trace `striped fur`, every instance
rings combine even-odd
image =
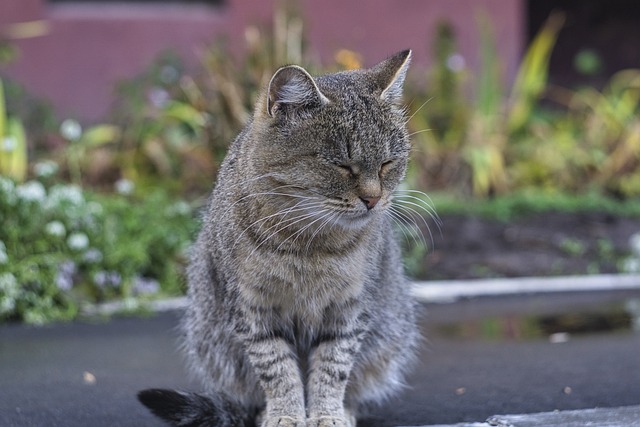
[[[140,401],[174,425],[260,426],[352,426],[362,405],[381,402],[402,388],[403,374],[412,359],[418,338],[414,316],[414,303],[409,293],[389,213],[393,192],[405,174],[410,146],[399,96],[411,53],[406,50],[367,70],[350,71],[314,78],[298,66],[285,67],[277,71],[258,103],[252,120],[230,147],[204,217],[202,230],[193,248],[189,270],[189,307],[183,322],[184,346],[192,371],[205,387],[202,395],[156,390],[142,392]]]

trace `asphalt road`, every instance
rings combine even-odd
[[[640,405],[640,291],[479,298],[448,304],[426,306],[422,327],[426,338],[420,364],[410,379],[410,387],[400,397],[373,411],[358,424],[362,427],[440,424],[481,421],[494,414],[513,414],[587,408]],[[20,325],[0,325],[0,426],[59,426],[72,427],[163,426],[134,399],[138,390],[151,387],[164,387],[197,390],[199,385],[187,378],[176,345],[178,313],[172,312],[145,318],[115,318],[109,321],[78,322],[37,328]]]

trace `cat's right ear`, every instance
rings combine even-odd
[[[273,76],[269,84],[267,100],[267,109],[269,116],[273,117],[277,111],[294,112],[302,109],[311,108],[323,105],[329,102],[328,98],[320,91],[312,77],[304,68],[293,65],[279,68]]]

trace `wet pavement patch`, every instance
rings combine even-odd
[[[634,299],[630,298],[595,307],[568,307],[562,312],[537,314],[525,313],[510,313],[473,319],[469,319],[439,324],[431,332],[452,339],[475,339],[495,341],[549,339],[553,343],[564,342],[573,336],[612,333],[623,333],[627,332],[640,333],[640,299]]]

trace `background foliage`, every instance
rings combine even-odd
[[[197,228],[197,210],[210,190],[227,147],[250,117],[256,95],[281,63],[304,63],[313,74],[360,67],[361,60],[357,52],[338,50],[334,63],[323,67],[313,63],[306,52],[303,21],[292,9],[278,8],[270,25],[246,28],[246,56],[234,57],[223,40],[214,41],[203,54],[199,68],[187,70],[176,55],[167,53],[142,74],[117,86],[118,100],[106,122],[85,129],[73,119],[59,121],[45,103],[35,102],[15,83],[0,81],[0,320],[22,320],[33,323],[75,318],[84,305],[115,299],[139,301],[152,296],[180,294],[185,252]],[[560,88],[548,84],[548,61],[564,17],[554,14],[529,46],[514,81],[506,87],[490,21],[479,15],[478,32],[481,42],[479,75],[472,74],[457,51],[455,30],[444,21],[439,27],[432,50],[434,66],[424,75],[411,74],[406,92],[414,151],[409,177],[410,187],[436,194],[436,207],[446,210],[472,199],[482,214],[489,212],[505,221],[518,212],[546,208],[585,205],[625,212],[625,200],[633,208],[640,191],[640,70],[627,70],[614,75],[604,88]],[[426,250],[416,237],[407,249],[406,266],[419,275]]]
[[[33,324],[76,317],[82,304],[103,302],[112,299],[129,299],[153,294],[176,295],[182,293],[181,279],[186,251],[191,240],[196,226],[190,206],[184,202],[171,200],[162,191],[140,198],[124,195],[104,196],[82,191],[78,186],[65,184],[45,185],[46,179],[34,180],[18,185],[6,178],[0,176],[0,217],[3,225],[0,231],[0,320],[23,320]]]

